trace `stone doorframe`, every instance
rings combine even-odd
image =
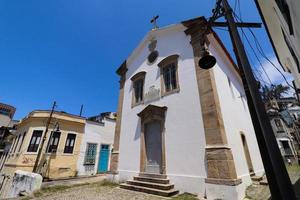
[[[161,174],[166,174],[166,165],[165,144],[165,113],[167,109],[167,107],[161,107],[153,105],[149,105],[143,110],[137,114],[140,118],[141,120],[141,127],[140,146],[141,144],[140,153],[140,171],[141,173],[145,172],[146,168],[147,157],[146,153],[145,134],[145,124],[154,121],[158,121],[160,122],[161,132],[162,154],[161,169],[160,168]]]

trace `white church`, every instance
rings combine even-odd
[[[155,28],[149,32],[117,71],[120,78],[120,84],[118,114],[110,169],[112,173],[111,178],[121,183],[122,188],[164,196],[171,196],[178,193],[187,192],[197,194],[208,199],[218,199],[239,200],[244,198],[246,187],[252,184],[251,176],[260,176],[264,174],[263,165],[250,116],[239,70],[215,32],[206,28],[207,22],[204,17],[200,17],[162,28]],[[204,57],[206,51],[217,59],[213,68],[207,69],[200,68],[198,64],[200,58]]]

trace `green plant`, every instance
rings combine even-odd
[[[117,187],[118,185],[118,184],[107,180],[103,180],[105,181],[101,182],[101,186],[112,187]]]
[[[196,195],[188,193],[185,193],[181,194],[177,196],[172,198],[172,200],[199,200]]]

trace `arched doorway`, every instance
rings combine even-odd
[[[243,133],[242,131],[241,133],[241,138],[243,146],[245,158],[246,158],[248,169],[250,173],[251,176],[252,174],[253,176],[254,172],[252,161],[250,155],[248,146],[246,138],[244,134]]]
[[[146,127],[144,128],[145,132],[144,134],[145,140],[146,158],[146,162],[145,171],[147,173],[152,173],[159,174],[161,173],[162,163],[162,151],[161,130],[161,126],[160,121],[155,120],[150,122],[149,122],[144,125]]]
[[[164,133],[165,113],[168,107],[161,107],[152,105],[148,105],[143,111],[138,114],[141,120],[141,147],[140,168],[140,172],[144,173],[159,174],[166,174],[165,159],[165,150]]]

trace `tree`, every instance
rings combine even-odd
[[[290,89],[290,87],[280,84],[278,85],[272,85],[269,87],[265,85],[263,86],[262,87],[260,91],[261,91],[261,95],[264,101],[266,102],[272,99],[279,99],[285,96],[284,95],[284,94],[288,94]]]

